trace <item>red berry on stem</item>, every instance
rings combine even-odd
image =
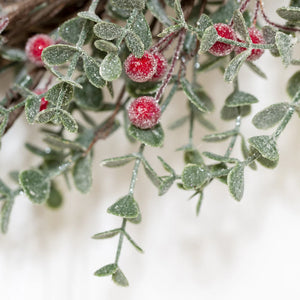
[[[47,108],[48,104],[48,101],[44,98],[46,97],[42,97],[41,100],[40,107],[39,111],[41,111]],[[36,89],[34,92],[38,95],[40,95],[48,91],[46,90],[48,89]]]
[[[130,79],[136,82],[145,82],[151,79],[155,73],[156,71],[157,65],[156,61],[154,57],[150,52],[146,51],[145,51],[143,56],[140,58],[135,57],[132,53],[127,58],[124,63],[125,72]]]
[[[128,114],[130,122],[135,126],[142,129],[147,129],[151,128],[157,124],[158,124],[160,118],[161,112],[161,111],[160,107],[158,103],[153,97],[147,96],[142,96],[132,101],[128,109]]]
[[[227,44],[222,42],[216,42],[209,50],[210,53],[216,56],[225,56],[229,54],[233,51],[234,47],[234,45]],[[234,31],[229,25],[221,23],[216,23],[218,24],[214,24],[214,26],[219,36],[227,39],[236,40],[236,35]]]
[[[43,49],[49,46],[54,44],[54,42],[48,35],[42,34],[38,34],[36,35],[35,35],[29,39],[28,40],[25,47],[25,51],[28,59],[33,63],[38,66],[43,66],[44,64],[41,58],[41,56]]]
[[[249,35],[254,45],[255,44],[264,44],[265,42],[263,35],[261,31],[254,27],[250,27],[252,28],[248,28]],[[262,49],[252,49],[251,53],[248,57],[247,59],[248,61],[252,61],[256,60],[260,58],[264,52],[264,50]],[[246,50],[246,48],[240,47],[235,47],[235,52],[238,54]],[[240,41],[244,43],[246,42],[244,41]]]
[[[159,53],[153,53],[153,55],[156,61],[157,65],[156,71],[152,78],[152,80],[158,80],[162,78],[166,73],[168,64],[167,65],[167,60],[164,56],[163,54]]]

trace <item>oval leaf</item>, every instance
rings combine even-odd
[[[242,198],[244,190],[244,166],[240,164],[237,164],[229,173],[227,179],[229,190],[231,194],[234,198],[235,200],[240,201]]]
[[[287,92],[292,99],[300,89],[300,71],[297,71],[289,80],[287,86]]]
[[[182,181],[185,189],[195,189],[199,188],[210,178],[209,173],[198,165],[190,164],[189,164],[184,168],[182,176]]]
[[[110,42],[103,40],[97,40],[94,42],[94,46],[98,49],[105,52],[118,52],[118,47],[114,44],[111,42]]]
[[[294,45],[294,40],[291,36],[279,31],[276,34],[275,39],[276,45],[281,57],[283,63],[286,67],[291,63],[292,57],[292,49]]]
[[[112,81],[116,79],[120,76],[122,72],[122,68],[121,61],[118,55],[114,53],[110,53],[108,54],[107,54],[101,64],[100,69],[100,74],[104,80],[108,81]]]
[[[276,11],[278,15],[284,19],[285,19],[291,22],[300,22],[300,9],[299,7],[295,7],[289,6],[291,7],[286,7],[278,8]]]
[[[73,87],[71,84],[64,82],[60,82],[49,89],[45,95],[45,99],[54,105],[56,105],[58,104],[58,100],[61,101],[62,105],[68,105],[71,100],[72,100],[73,96]]]
[[[126,195],[126,196],[120,199],[115,203],[107,209],[107,212],[111,214],[125,218],[136,218],[139,214],[139,208],[137,203],[134,199],[132,195]]]
[[[111,2],[112,6],[113,6],[120,9],[129,10],[137,9],[138,10],[143,10],[145,6],[145,0],[111,0]]]
[[[102,39],[107,40],[112,40],[118,38],[122,35],[124,29],[120,26],[116,24],[107,22],[98,22],[94,27],[94,32],[96,36]]]
[[[101,76],[99,70],[99,66],[98,64],[92,57],[88,56],[84,56],[84,60],[83,58],[84,63],[84,67],[85,73],[87,77],[91,84],[93,84],[95,87],[100,88],[104,87],[106,83],[104,79]]]
[[[74,166],[73,171],[73,177],[76,188],[82,193],[88,193],[92,185],[92,177],[91,164],[91,160],[90,156],[86,156],[77,160],[77,161]]]
[[[143,56],[144,52],[144,45],[140,37],[133,32],[129,31],[126,36],[125,39],[126,44],[129,50],[135,57],[140,58]]]
[[[272,161],[276,161],[279,159],[279,155],[277,149],[275,140],[268,136],[256,136],[254,137],[253,137],[248,140],[250,145],[254,148],[265,158]]]
[[[147,20],[145,18],[144,14],[141,12],[140,11],[137,15],[137,16],[134,23],[132,24],[131,29],[139,38],[143,44],[143,48],[146,50],[147,49],[151,46],[152,42],[152,36],[151,31],[148,24]]]
[[[118,229],[111,230],[103,232],[96,234],[91,238],[95,239],[105,239],[110,238],[115,236],[121,232],[121,229],[118,228]]]
[[[116,272],[118,268],[117,264],[111,264],[107,265],[101,268],[94,273],[95,276],[104,277],[102,276],[107,276],[111,275]]]
[[[50,66],[60,65],[65,63],[70,60],[73,56],[78,51],[75,47],[68,45],[56,44],[58,45],[53,45],[48,47],[43,50],[42,55],[42,59],[44,63]]]
[[[51,109],[47,109],[43,110],[37,114],[35,118],[35,122],[40,123],[47,123],[54,119],[54,118],[56,115],[57,109],[55,108],[49,108]]]
[[[70,113],[64,110],[60,109],[59,111],[58,109],[58,116],[60,119],[63,125],[68,131],[72,133],[76,133],[78,131],[78,127],[77,123],[73,117]]]
[[[118,268],[116,272],[112,274],[112,280],[117,284],[124,287],[129,285],[127,278],[125,276],[122,271]]]
[[[107,159],[104,160],[100,163],[104,166],[112,168],[117,167],[119,167],[125,165],[130,162],[136,159],[137,158],[136,156],[131,154],[132,155],[129,155],[118,157]]]
[[[25,115],[27,120],[30,124],[34,123],[36,115],[39,113],[40,109],[40,99],[36,96],[29,96],[28,98],[27,96],[25,107]]]
[[[205,29],[203,36],[201,40],[200,48],[199,50],[199,54],[203,53],[209,50],[217,41],[219,36],[214,26],[209,26],[209,27]]]
[[[162,146],[164,138],[164,133],[162,128],[160,124],[157,125],[151,129],[140,129],[133,125],[130,125],[128,130],[129,134],[137,140],[147,145],[149,145],[153,147],[158,147]]]
[[[237,92],[234,92],[227,97],[225,104],[228,107],[237,107],[241,106],[250,105],[258,102],[258,99],[254,96],[248,93],[243,92],[239,91],[235,91]]]

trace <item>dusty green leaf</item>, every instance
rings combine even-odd
[[[144,45],[141,39],[138,35],[131,31],[128,31],[126,36],[125,39],[126,44],[130,52],[136,57],[140,58],[143,56],[144,52]]]
[[[237,107],[241,106],[250,105],[258,102],[258,99],[254,96],[248,93],[246,93],[241,91],[238,91],[234,92],[227,97],[225,104],[228,107]]]
[[[119,167],[125,165],[130,162],[136,159],[137,157],[136,155],[130,154],[129,155],[117,157],[106,159],[101,162],[101,166],[102,165],[106,167],[114,168],[115,167]]]
[[[146,95],[154,95],[160,85],[160,82],[150,81],[141,83],[135,82],[131,80],[128,80],[126,83],[126,88],[129,94],[133,97],[138,97]]]
[[[203,137],[203,141],[210,142],[217,142],[225,140],[229,138],[238,134],[239,133],[235,130],[230,130],[228,131],[227,131],[219,133],[210,134]]]
[[[170,26],[166,28],[156,36],[160,37],[164,37],[173,32],[176,32],[180,30],[183,26],[180,24],[177,24]]]
[[[48,207],[53,208],[51,209],[56,209],[62,206],[63,200],[62,194],[60,192],[55,186],[54,184],[51,184],[51,187],[49,196],[46,203]]]
[[[235,200],[240,201],[242,198],[244,191],[244,166],[238,163],[229,173],[227,178],[229,190],[231,194],[234,198]]]
[[[232,17],[235,10],[239,8],[240,4],[238,1],[234,0],[228,0],[225,5],[223,5],[213,13],[210,16],[214,23],[223,23],[228,24],[231,20]]]
[[[35,122],[40,123],[47,123],[54,119],[56,115],[57,109],[55,108],[51,108],[40,111],[35,118]]]
[[[150,129],[141,129],[133,125],[130,125],[128,129],[129,134],[134,138],[139,141],[147,145],[154,147],[159,147],[163,145],[164,137],[164,132],[160,124],[159,124],[154,127]]]
[[[200,45],[199,54],[203,53],[209,50],[217,41],[219,36],[214,26],[208,26],[210,27],[206,28],[202,37]]]
[[[73,177],[76,188],[82,193],[88,193],[92,185],[92,175],[91,164],[92,162],[90,156],[86,156],[79,159],[78,159],[74,166],[73,171]]]
[[[279,158],[278,149],[277,151],[276,141],[269,136],[254,136],[256,137],[252,137],[248,140],[250,145],[254,148],[265,158],[272,161],[277,161]]]
[[[265,79],[267,79],[267,76],[257,65],[250,61],[246,61],[246,65],[255,73],[259,76]]]
[[[277,9],[276,11],[278,15],[284,19],[285,19],[291,22],[300,22],[300,8],[298,7],[294,7],[291,6],[287,7],[282,7]]]
[[[83,60],[84,62],[84,67],[85,73],[87,77],[91,84],[95,86],[96,88],[100,88],[104,87],[106,83],[104,79],[101,77],[99,69],[100,66],[92,57],[88,56],[84,56]]]
[[[195,189],[199,188],[205,183],[206,183],[208,179],[209,181],[210,175],[207,170],[206,170],[202,168],[198,165],[192,164],[188,164],[184,169],[182,175],[182,181],[185,189]]]
[[[207,28],[212,26],[214,25],[212,20],[211,20],[209,16],[203,13],[202,13],[199,19],[196,24],[197,25],[196,30],[197,28],[197,34],[201,35],[199,36],[201,37],[204,33]]]
[[[242,135],[241,138],[241,151],[243,156],[245,160],[250,156],[250,152],[247,146],[245,138]],[[249,167],[254,170],[258,169],[257,168],[257,166],[255,162],[253,160],[253,162],[249,164]]]
[[[14,199],[12,198],[8,198],[4,203],[2,206],[1,210],[0,217],[1,230],[3,234],[7,233],[8,229],[9,221],[12,209],[14,203]]]
[[[135,249],[141,253],[143,253],[144,252],[142,248],[139,246],[137,244],[125,230],[124,233],[124,234],[127,239],[132,245]]]
[[[213,160],[226,163],[236,163],[238,160],[237,159],[223,156],[210,152],[203,152],[202,154],[207,157]]]
[[[180,0],[174,0],[174,4],[175,12],[177,17],[180,22],[180,23],[185,24],[185,19],[183,11],[181,7],[181,5]]]
[[[40,109],[40,101],[39,97],[35,96],[29,96],[28,98],[27,96],[25,107],[25,115],[27,120],[30,124],[34,123],[36,115],[39,113]],[[1,134],[1,129],[0,132]]]
[[[95,35],[101,39],[108,40],[113,40],[120,37],[123,33],[124,29],[120,26],[116,24],[102,21],[102,22],[97,23],[94,27],[94,31]]]
[[[95,276],[103,277],[104,276],[108,276],[113,274],[117,271],[118,267],[117,264],[111,264],[107,265],[101,268],[94,273]]]
[[[266,129],[270,128],[274,126],[284,117],[288,110],[290,106],[288,103],[278,103],[270,106],[259,112],[253,117],[252,122],[255,127],[259,129]]]
[[[141,12],[139,12],[136,17],[135,22],[131,25],[131,29],[139,38],[142,42],[144,47],[142,47],[146,50],[151,46],[152,42],[152,34],[150,28],[146,19],[145,18],[144,14]]]
[[[49,89],[45,95],[45,99],[51,103],[51,104],[56,105],[58,104],[58,100],[59,98],[63,106],[68,105],[71,100],[72,100],[73,96],[73,91],[74,93],[73,87],[71,84],[64,82],[60,82]]]
[[[44,177],[42,173],[38,170],[28,170],[21,172],[19,175],[19,182],[23,190],[27,196],[32,202],[37,203],[39,204],[44,202],[48,199],[50,191],[50,182],[48,178]]]
[[[281,57],[283,63],[286,68],[291,62],[292,58],[292,49],[294,45],[294,41],[293,37],[282,32],[278,31],[276,34],[275,39],[276,45]]]
[[[251,39],[249,35],[247,26],[244,18],[242,12],[241,14],[240,10],[235,10],[233,16],[234,27],[235,29],[247,43],[251,43]]]
[[[105,52],[118,52],[118,47],[113,43],[108,41],[102,40],[97,40],[94,42],[94,46],[98,49]]]
[[[5,196],[10,197],[11,193],[11,191],[5,183],[0,179],[0,194]]]
[[[175,180],[175,177],[173,176],[162,176],[164,177],[160,177],[161,181],[160,185],[159,186],[159,196],[161,196],[165,194],[170,188],[173,184]]]
[[[155,185],[158,189],[161,183],[161,180],[157,173],[154,170],[148,162],[144,159],[142,162],[144,167],[145,172],[148,177],[154,185],[154,187]]]
[[[72,115],[68,112],[66,110],[60,109],[58,111],[57,109],[57,114],[60,120],[63,125],[68,131],[72,133],[76,133],[78,130],[78,125],[76,121]]]
[[[121,61],[118,55],[114,53],[110,53],[108,54],[107,54],[101,64],[100,69],[100,74],[104,80],[111,81],[115,80],[116,79],[121,75],[122,71],[122,66]]]
[[[277,167],[279,161],[279,157],[277,160],[273,161],[267,159],[262,156],[261,156],[257,158],[257,162],[259,163],[263,166],[270,169],[273,169]]]
[[[248,115],[251,111],[251,106],[249,105],[247,105],[239,107],[228,107],[225,105],[224,105],[221,111],[221,118],[224,120],[231,120],[236,119],[239,115],[243,117]]]
[[[126,10],[131,10],[135,9],[139,10],[143,10],[145,6],[145,0],[111,0],[111,5],[117,8],[123,9]]]
[[[58,136],[52,135],[48,135],[42,140],[46,143],[53,149],[59,152],[63,151],[65,149],[69,149],[77,151],[82,151],[86,150],[82,145],[77,142],[71,141]],[[57,156],[57,152],[55,155]]]
[[[205,165],[202,157],[199,151],[195,149],[186,149],[184,152],[184,160],[185,164],[196,164],[202,166],[204,166]]]
[[[116,272],[114,272],[112,276],[112,280],[118,285],[125,287],[129,285],[127,278],[125,276],[122,271],[118,268]]]
[[[49,46],[43,50],[42,55],[42,59],[46,65],[52,66],[64,64],[72,58],[74,54],[78,52],[77,48],[74,47],[69,45],[58,44],[56,45]]]
[[[105,239],[113,237],[117,235],[122,231],[120,230],[122,229],[118,228],[116,229],[115,229],[103,232],[93,235],[92,239]]]
[[[107,209],[107,212],[114,215],[125,218],[134,218],[138,216],[139,212],[139,208],[137,203],[134,199],[132,195],[127,195],[125,196],[120,199]]]
[[[151,11],[152,15],[158,19],[162,24],[166,26],[170,26],[172,24],[167,15],[165,10],[161,4],[159,0],[148,0],[147,3],[147,8]]]
[[[287,86],[287,92],[290,97],[293,98],[300,89],[300,71],[297,71],[289,80]]]
[[[270,51],[271,54],[276,57],[280,56],[280,54],[276,46],[275,45],[276,42],[275,39],[277,31],[274,27],[270,26],[264,26],[262,29],[262,31],[266,44],[272,44],[275,46]]]
[[[1,46],[1,48],[0,55],[5,59],[9,61],[15,62],[19,62],[23,61],[23,62],[27,60],[27,55],[26,57],[25,51],[15,48],[7,48],[3,46]]]

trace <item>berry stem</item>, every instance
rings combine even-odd
[[[93,0],[90,6],[88,11],[94,13],[95,13],[97,7],[99,3],[99,0]]]
[[[172,87],[168,95],[164,101],[161,106],[161,114],[163,114],[163,113],[169,104],[177,90],[178,85],[177,80]]]
[[[265,49],[270,50],[274,48],[274,45],[272,44],[257,44],[251,43],[249,44],[236,41],[230,39],[222,38],[224,37],[219,37],[218,40],[218,42],[221,42],[236,46],[249,49],[249,48],[254,49]]]

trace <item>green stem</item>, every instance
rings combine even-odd
[[[115,259],[115,264],[119,264],[118,263],[120,256],[123,243],[124,238],[124,234],[127,221],[127,219],[123,218],[121,229],[120,235],[119,238],[118,246]]]
[[[192,145],[193,143],[193,138],[194,122],[194,111],[192,107],[190,109],[190,115],[189,130],[189,144]]]
[[[99,3],[99,0],[93,0],[90,6],[88,11],[94,13],[95,13],[97,7]]]

